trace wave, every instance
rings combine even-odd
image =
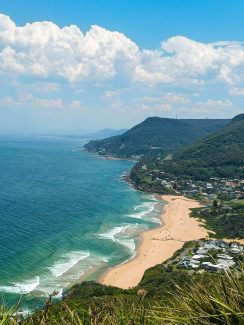
[[[135,227],[135,225],[123,225],[125,226],[121,226],[115,227],[109,231],[105,233],[101,234],[99,234],[99,237],[103,237],[102,238],[111,240],[114,242],[118,243],[123,246],[127,248],[132,253],[135,251],[136,247],[135,242],[133,238],[129,238],[128,235],[127,233],[126,235],[126,230]],[[124,234],[124,237],[120,235]],[[129,235],[130,237],[131,235],[131,234]]]
[[[155,207],[156,202],[144,202],[143,204],[139,205],[134,208],[134,211],[138,211],[139,212],[132,213],[127,216],[131,218],[141,219],[147,214],[153,211]]]
[[[155,194],[143,194],[143,198],[146,198],[144,199],[149,200],[155,202],[160,202],[161,204],[162,200],[158,199],[157,198]]]
[[[61,258],[61,260],[56,263],[51,267],[48,268],[51,272],[53,276],[58,277],[62,276],[65,273],[73,267],[80,261],[88,257],[90,254],[89,252],[76,251],[66,254],[64,254]]]
[[[124,226],[121,226],[115,227],[109,231],[105,233],[99,234],[99,238],[100,237],[107,239],[111,239],[112,241],[116,241],[116,240],[115,236],[122,232],[123,232],[130,226],[128,225]]]
[[[128,248],[131,253],[134,253],[136,248],[135,242],[134,239],[126,238],[124,239],[117,239],[117,242],[124,246]]]
[[[161,225],[162,223],[161,218],[157,217],[150,217],[148,218],[144,218],[143,220],[148,222],[155,223]]]
[[[31,292],[39,286],[40,282],[39,276],[37,276],[29,280],[24,281],[20,283],[15,283],[11,286],[0,286],[0,292],[18,294],[27,294]]]
[[[63,294],[63,287],[67,286],[66,285],[62,285],[54,283],[52,284],[50,279],[47,280],[51,283],[47,285],[40,285],[37,289],[39,296],[42,296],[47,297],[55,291],[56,293],[56,294],[55,298],[59,298],[58,299],[62,298]]]

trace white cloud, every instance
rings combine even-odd
[[[186,95],[181,93],[173,92],[169,92],[161,94],[158,97],[154,96],[147,96],[141,97],[143,98],[139,100],[139,103],[147,104],[145,105],[149,104],[153,107],[154,105],[158,105],[161,103],[165,104],[163,105],[168,105],[168,104],[177,106],[180,105],[188,105],[191,103],[191,99]]]
[[[194,113],[216,113],[216,112],[224,110],[224,109],[233,107],[233,103],[228,99],[223,100],[217,99],[209,99],[207,100],[202,102],[198,102],[192,106],[189,110]]]
[[[36,107],[45,108],[63,108],[63,103],[62,99],[58,98],[59,99],[49,99],[41,98],[37,98],[34,100],[34,104]]]
[[[37,83],[33,83],[30,85],[30,89],[36,92],[43,93],[47,93],[58,92],[60,91],[60,87],[58,83],[50,82],[35,82]]]
[[[180,115],[181,118],[187,116],[191,117],[194,116],[197,118],[207,117],[206,116],[217,118],[229,117],[235,115],[231,112],[233,109],[233,103],[228,99],[206,99],[208,100],[194,102],[189,105],[185,106],[184,105],[180,106],[177,110],[177,114],[181,114]]]
[[[4,97],[0,99],[0,105],[7,108],[12,108],[16,109],[20,108],[40,108],[55,109],[59,109],[64,107],[62,98],[53,99],[41,98],[36,98],[34,97],[30,94],[22,94],[17,98],[15,98],[10,96]]]
[[[73,25],[60,28],[52,22],[36,22],[31,24],[27,24],[22,27],[17,27],[9,17],[4,15],[0,15],[0,71],[6,72],[43,77],[61,77],[69,81],[74,81],[81,80],[85,78],[98,79],[104,79],[113,77],[116,73],[116,66],[117,62],[123,65],[123,61],[128,66],[135,64],[138,56],[138,46],[121,33],[109,31],[105,29],[95,25],[84,35],[77,26]]]
[[[216,116],[230,115],[242,107],[241,96],[244,96],[244,89],[240,87],[244,84],[244,43],[235,41],[224,41],[213,43],[200,43],[182,36],[175,36],[163,41],[157,49],[140,49],[137,44],[121,33],[94,25],[84,34],[76,25],[66,26],[62,28],[51,22],[40,22],[28,23],[23,26],[17,26],[8,16],[0,14],[0,67],[1,107],[23,109],[52,109],[60,109],[60,115],[75,116],[81,112],[86,112],[95,118],[101,115],[111,114],[110,118],[117,119],[124,114],[124,121],[129,117],[125,115],[132,113],[135,118],[136,114],[142,118],[151,115],[159,114],[167,116],[180,112],[185,112],[190,116],[210,116],[214,111]],[[227,98],[223,99],[228,91],[234,104]],[[221,99],[205,99],[213,97]]]
[[[243,45],[239,42],[237,46],[226,46],[200,43],[181,36],[175,36],[161,43],[161,49],[153,51],[143,51],[142,56],[141,54],[143,64],[140,64],[136,69],[136,80],[151,84],[159,83],[188,84],[195,84],[204,85],[204,79],[216,79],[228,83],[233,83],[238,77],[238,67],[244,64],[244,56]]]
[[[167,103],[159,103],[155,105],[149,105],[145,104],[139,105],[138,104],[137,111],[148,111],[150,115],[153,114],[159,114],[163,112],[164,113],[168,113],[172,111],[172,105]]]
[[[156,50],[140,50],[134,42],[121,33],[110,31],[95,25],[91,26],[90,30],[85,34],[75,25],[66,26],[62,28],[51,22],[40,22],[28,23],[22,27],[17,26],[8,16],[0,14],[0,73],[4,74],[32,76],[40,78],[62,78],[70,82],[75,82],[86,80],[97,82],[112,79],[116,77],[121,78],[125,77],[137,82],[152,86],[156,84],[190,85],[203,86],[209,79],[229,84],[233,84],[243,77],[241,72],[244,68],[244,59],[243,42],[219,42],[206,44],[194,41],[182,36],[174,36],[161,43],[161,47]]]
[[[79,100],[73,100],[70,105],[70,108],[77,111],[83,112],[87,112],[88,110],[86,107],[82,106],[81,101]]]
[[[119,92],[120,91],[112,90],[108,90],[110,91],[105,91],[104,95],[102,97],[104,100],[108,102],[110,107],[113,108],[118,109],[122,109],[123,107],[123,106]]]
[[[235,96],[244,96],[244,88],[243,88],[233,87],[235,88],[231,88],[229,91],[230,95]]]
[[[187,105],[191,103],[191,101],[185,94],[179,93],[175,93],[171,92],[173,93],[167,93],[162,96],[162,100],[166,101],[168,103],[178,105]]]

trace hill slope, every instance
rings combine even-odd
[[[175,155],[175,159],[188,160],[192,160],[196,161],[204,166],[234,165],[244,165],[244,114],[240,114],[234,118],[230,123],[221,129],[215,132],[191,145]]]
[[[135,126],[120,136],[116,136],[101,140],[92,141],[85,145],[86,150],[99,153],[105,155],[111,155],[116,157],[127,158],[134,156],[157,156],[174,152],[177,149],[194,142],[197,139],[204,136],[228,123],[228,120],[179,120],[166,118],[150,117],[141,123]]]
[[[104,130],[97,131],[97,132],[86,135],[86,137],[89,137],[95,139],[102,139],[114,136],[117,136],[122,134],[126,132],[128,130],[126,129],[122,129],[118,130],[114,129],[102,129]]]
[[[224,127],[186,147],[176,152],[171,161],[160,159],[141,160],[133,169],[131,173],[132,180],[137,184],[142,183],[152,169],[166,172],[175,176],[186,178],[192,177],[199,180],[207,180],[211,177],[215,176],[219,177],[244,178],[244,114],[240,114]],[[146,163],[147,165],[147,170],[145,170],[141,167]]]

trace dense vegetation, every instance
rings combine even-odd
[[[174,269],[167,261],[151,268],[146,271],[140,284],[135,289],[125,290],[106,286],[93,282],[85,282],[76,285],[69,291],[61,302],[54,304],[52,295],[47,301],[45,308],[24,320],[14,316],[14,310],[7,311],[2,307],[0,311],[1,318],[0,324],[4,325],[20,323],[24,325],[55,324],[93,325],[98,324],[115,325],[119,324],[123,325],[178,324],[243,324],[244,308],[244,276],[241,265],[238,274],[232,273],[215,274],[207,273],[202,274],[196,273],[192,274],[186,271]],[[179,251],[175,255],[176,259],[183,250],[196,244],[189,242]]]
[[[228,205],[221,203],[214,205],[210,207],[202,208],[197,208],[193,210],[192,216],[205,220],[205,224],[206,228],[215,232],[211,235],[216,238],[244,238],[244,222],[243,224],[244,216],[244,201],[237,202],[239,203],[233,202],[228,202]]]
[[[134,156],[157,156],[166,154],[170,154],[176,150],[195,141],[197,139],[208,134],[213,131],[224,126],[229,120],[211,120],[207,119],[203,120],[180,120],[165,118],[151,117],[119,136],[116,136],[101,140],[94,140],[85,145],[86,150],[99,153],[105,155],[109,155],[124,158],[130,158]]]
[[[194,160],[196,164],[200,164],[203,166],[211,166],[216,167],[225,165],[228,166],[244,166],[244,114],[240,114],[240,115],[233,119],[229,124],[206,137],[202,139],[197,141],[193,144],[179,152],[175,155],[175,159],[188,160]]]
[[[209,180],[210,177],[225,177],[244,178],[244,114],[240,114],[224,127],[205,137],[198,140],[193,144],[176,152],[171,160],[165,160],[162,158],[154,158],[142,159],[133,169],[131,173],[131,177],[134,183],[138,185],[145,183],[145,175],[149,175],[143,171],[142,167],[145,163],[149,171],[155,169],[169,173],[177,177],[186,178],[191,178],[199,180]]]

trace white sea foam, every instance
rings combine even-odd
[[[60,299],[61,298],[62,298],[63,291],[63,287],[59,286],[61,285],[54,284],[53,286],[41,286],[37,288],[38,292],[41,296],[45,296],[47,297],[55,291],[57,293],[55,297],[56,298]],[[50,278],[49,281],[50,283]]]
[[[132,254],[135,250],[135,243],[134,239],[128,237],[128,233],[126,236],[126,230],[133,227],[133,229],[135,225],[129,225],[115,227],[109,231],[105,233],[99,235],[100,237],[111,240],[114,242],[118,243],[123,246],[127,247]]]
[[[128,217],[138,219],[142,219],[144,215],[145,215],[149,212],[147,211],[141,211],[143,212],[132,213],[134,214],[129,214]]]
[[[67,254],[65,254],[63,255],[60,260],[51,267],[49,267],[49,269],[54,277],[59,277],[61,276],[73,267],[80,261],[88,257],[90,254],[89,252],[75,251]]]
[[[29,280],[24,281],[20,283],[15,283],[11,286],[0,286],[0,292],[10,293],[17,294],[27,294],[31,292],[36,288],[38,287],[40,282],[38,281],[40,280],[38,276],[35,277]]]
[[[148,194],[144,196],[146,198],[150,200],[156,202],[154,201],[158,201],[156,198],[156,196],[152,194],[153,195]]]
[[[155,206],[155,202],[144,202],[143,204],[139,205],[134,208],[134,211],[139,211],[135,213],[133,213],[128,215],[128,217],[132,218],[141,219],[146,215],[154,210]]]
[[[109,231],[101,234],[99,234],[99,238],[100,237],[114,241],[116,240],[115,236],[122,232],[124,232],[128,226],[128,225],[124,226],[121,226],[115,227]]]
[[[144,218],[143,220],[150,222],[157,223],[158,224],[162,224],[162,222],[160,218],[155,217],[152,217],[148,218]]]
[[[136,247],[134,239],[129,238],[125,238],[123,239],[117,239],[117,242],[124,246],[128,248],[131,253],[133,253],[135,251]]]

